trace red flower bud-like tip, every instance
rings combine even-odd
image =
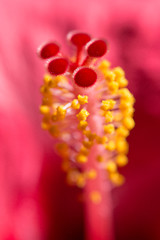
[[[39,47],[37,52],[40,58],[45,59],[47,59],[57,55],[60,49],[58,44],[54,42],[48,42],[50,43],[43,44],[43,45]]]
[[[107,46],[106,41],[105,41],[101,39],[95,39],[91,40],[86,46],[86,49],[89,56],[92,57],[98,58],[104,56],[106,54],[107,50]]]
[[[95,71],[93,69],[86,67],[81,67],[77,69],[76,69],[74,73],[73,72],[73,77],[76,84],[80,87],[90,87],[95,83],[97,79],[97,75]]]
[[[48,71],[51,75],[59,75],[63,74],[67,71],[69,64],[68,60],[66,58],[60,57],[55,57],[48,61],[46,66]]]
[[[72,31],[74,32],[69,33],[67,37],[67,38],[71,43],[77,47],[82,47],[86,45],[91,39],[90,35],[86,34],[87,33],[83,33],[76,31]]]

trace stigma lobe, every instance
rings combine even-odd
[[[37,52],[40,58],[45,59],[47,59],[57,55],[60,49],[58,45],[59,44],[57,44],[54,42],[49,42],[51,43],[43,44],[43,45],[39,47],[38,52]]]
[[[76,70],[73,74],[74,80],[76,84],[80,87],[90,87],[95,83],[97,79],[97,75],[95,71],[93,69],[86,67],[80,67],[80,68]]]
[[[100,39],[93,39],[93,40],[89,42],[86,46],[86,49],[89,56],[92,57],[98,58],[104,56],[106,54],[107,50],[107,45],[105,41]]]
[[[58,75],[63,74],[67,71],[69,64],[68,60],[65,58],[61,57],[57,57],[52,59],[47,63],[47,68],[48,72],[52,75]]]
[[[77,47],[82,47],[86,45],[91,39],[90,35],[87,35],[89,34],[74,31],[74,32],[69,33],[67,39],[68,37],[68,39],[71,43]]]

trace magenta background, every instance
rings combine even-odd
[[[130,82],[129,86],[136,98],[135,113],[136,126],[129,137],[130,147],[130,163],[122,171],[126,178],[126,185],[113,190],[114,220],[116,240],[160,240],[160,161],[159,157],[160,149],[159,145],[160,125],[160,46],[159,42],[160,36],[160,18],[159,14],[160,4],[158,0],[111,0],[83,0],[79,1],[73,0],[68,1],[44,0],[39,1],[23,0],[1,0],[0,5],[0,116],[0,240],[54,240],[83,239],[83,205],[76,201],[79,190],[65,186],[64,176],[60,169],[60,161],[53,151],[53,141],[40,127],[41,118],[38,108],[40,101],[39,87],[42,83],[42,77],[44,72],[43,63],[36,57],[36,49],[44,41],[52,39],[60,41],[65,52],[68,48],[65,41],[65,37],[68,31],[75,29],[86,31],[96,37],[104,37],[109,41],[110,49],[109,58],[115,66],[119,65],[123,67]]]

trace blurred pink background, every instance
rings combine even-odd
[[[104,37],[108,40],[110,47],[108,58],[114,66],[120,65],[125,71],[129,82],[129,87],[136,99],[135,110],[135,116],[136,126],[129,137],[130,149],[129,156],[130,162],[122,171],[126,178],[126,182],[122,187],[114,189],[112,193],[114,209],[114,218],[115,240],[160,240],[160,161],[159,157],[160,153],[159,141],[160,131],[160,46],[159,42],[160,36],[160,2],[156,0],[114,0],[90,0],[86,1],[64,0],[42,0],[38,1],[24,0],[0,0],[0,30],[1,34],[0,41],[0,240],[65,240],[72,239],[80,240],[84,239],[84,229],[83,204],[77,201],[78,195],[82,192],[75,188],[68,187],[65,183],[65,177],[60,168],[60,160],[53,150],[53,140],[40,127],[41,117],[39,113],[39,107],[41,99],[39,88],[42,83],[44,70],[43,63],[36,56],[36,48],[46,40],[58,40],[61,44],[64,52],[70,50],[66,44],[66,34],[70,31],[76,29],[90,33],[95,37]]]

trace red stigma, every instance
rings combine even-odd
[[[76,48],[76,55],[72,58],[68,58],[64,57],[63,53],[61,53],[60,48],[58,44],[54,42],[50,42],[42,45],[38,50],[38,54],[42,59],[46,60],[46,67],[49,74],[54,75],[61,75],[67,72],[67,77],[72,78],[77,85],[81,87],[90,87],[96,82],[97,78],[97,74],[92,68],[96,68],[98,65],[97,59],[105,55],[107,51],[107,43],[102,39],[91,39],[90,35],[86,33],[75,31],[68,34],[67,38]]]
[[[69,64],[68,60],[66,58],[60,57],[56,57],[58,58],[54,58],[50,60],[47,64],[47,70],[48,70],[50,74],[54,75],[58,75],[63,74],[67,71]]]
[[[71,43],[77,47],[82,47],[86,45],[91,39],[90,35],[87,35],[89,34],[73,31],[75,32],[72,32],[68,34],[68,39]]]
[[[59,51],[59,47],[56,43],[52,42],[45,44],[41,46],[40,47],[38,50],[38,55],[41,57],[39,58],[46,59],[47,59],[51,57],[56,56]]]
[[[86,48],[87,52],[90,57],[97,57],[97,58],[101,57],[105,55],[107,51],[107,45],[105,41],[100,39],[95,39],[91,40],[87,45]]]
[[[95,71],[93,69],[86,67],[80,67],[79,69],[75,70],[75,72],[73,74],[74,79],[76,84],[80,87],[90,87],[95,83],[97,79],[97,75]]]

